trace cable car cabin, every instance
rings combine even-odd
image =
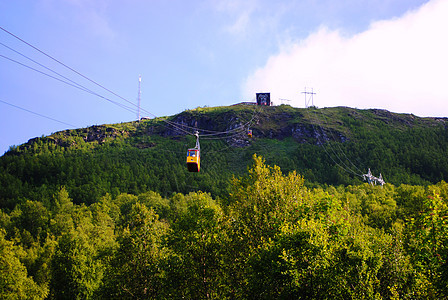
[[[193,149],[188,149],[187,154],[187,167],[189,172],[199,172],[200,170],[200,151],[199,149],[191,148]]]
[[[252,130],[249,129],[247,132],[248,137],[251,138],[252,138]]]

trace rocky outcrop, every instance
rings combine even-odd
[[[204,136],[212,136],[215,134],[216,139],[222,137],[226,142],[235,147],[242,147],[250,145],[250,140],[247,136],[246,130],[249,129],[247,117],[244,119],[233,111],[229,111],[221,114],[215,118],[207,114],[182,113],[173,118],[171,125],[165,127],[160,133],[162,136],[171,137],[193,133],[197,130]],[[346,142],[348,139],[343,133],[327,128],[323,128],[319,125],[315,125],[302,119],[297,119],[297,115],[284,112],[278,113],[262,113],[253,118],[250,127],[253,131],[253,138],[267,138],[280,140],[291,137],[299,143],[304,143],[321,144],[330,141]],[[227,132],[227,134],[217,134],[217,132]]]

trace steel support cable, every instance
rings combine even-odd
[[[204,137],[207,136],[211,136],[222,135],[226,134],[240,130],[242,129],[240,128],[246,127],[248,123],[241,125],[236,128],[225,131],[216,131],[213,133],[204,133],[200,135]],[[196,130],[198,130],[202,132],[209,132],[211,131],[207,130],[196,128]]]
[[[0,98],[0,102],[1,102],[8,105],[16,108],[41,117],[46,118],[53,121],[58,122],[62,124],[67,125],[71,127],[75,127],[76,129],[76,126],[69,123],[64,122],[47,116],[30,110],[24,108],[10,103],[2,100]]]
[[[228,134],[232,134],[236,132],[239,133],[246,131],[245,130],[245,129],[249,123],[244,123],[246,124],[241,125],[236,128],[229,130],[221,132],[219,132],[212,134],[203,134],[200,136],[204,137],[212,137],[221,138],[216,136],[220,136]],[[220,137],[223,138],[225,137]],[[211,139],[213,138],[209,138]]]
[[[95,92],[81,85],[66,77],[61,75],[57,72],[52,70],[33,60],[27,57],[29,59],[39,65],[64,78],[69,81],[66,81],[62,79],[37,69],[18,61],[8,57],[0,54],[0,58],[1,57],[15,63],[32,70],[36,72],[61,82],[73,87],[101,98],[114,104],[122,108],[127,110],[132,113],[134,113],[137,111],[130,107],[118,102],[114,101]],[[190,134],[191,133],[186,131],[181,128],[177,128],[186,133]],[[25,56],[19,53],[20,55]]]
[[[347,166],[341,158],[335,151],[330,142],[328,145],[334,155],[340,162],[344,167],[340,166],[341,167],[347,172],[351,173],[358,176],[362,177],[362,174],[360,174],[351,169],[349,166]],[[322,126],[319,124],[318,124],[321,129],[322,135],[325,135],[325,133]],[[321,141],[322,146],[323,144],[325,143]],[[325,148],[323,145],[324,148],[325,150]],[[329,154],[327,151],[326,152]]]
[[[202,139],[222,139],[229,138],[226,136],[214,138],[209,138],[210,136],[223,135],[234,132],[237,132],[237,134],[241,134],[248,125],[249,124],[251,124],[254,116],[252,116],[252,119],[244,124],[233,129],[226,131],[220,132],[216,131],[210,131],[214,133],[206,134],[202,134],[200,135]],[[161,120],[166,122],[177,129],[185,133],[192,135],[194,135],[194,134],[182,128],[183,127],[184,127],[200,131],[206,131],[211,132],[209,131],[211,130],[205,130],[194,127],[189,126],[166,120]]]
[[[343,165],[353,173],[357,173],[356,172],[352,170],[349,166],[344,163],[344,162],[334,149],[330,142],[328,145],[332,152],[339,160]],[[321,129],[322,134],[324,135],[323,124],[321,123],[320,122],[316,112],[314,112],[316,122]],[[332,135],[333,140],[335,140],[334,136],[332,134],[331,130],[329,130],[331,137]],[[357,169],[358,169],[356,166],[354,167]],[[359,176],[360,176],[360,174],[356,174]]]
[[[166,120],[162,119],[160,120],[168,124],[169,125],[170,125],[176,129],[188,135],[193,135],[194,137],[194,133],[191,132],[186,130],[181,127],[176,124],[178,123],[172,122],[170,122]],[[142,111],[146,112],[146,110],[142,109]],[[174,125],[175,123],[176,125]]]
[[[245,127],[246,126],[240,126],[238,131],[235,132],[230,135],[222,137],[207,137],[202,139],[207,140],[212,140],[225,139],[229,139],[234,137],[237,136],[241,135],[246,132]],[[246,123],[252,125],[254,118],[255,120],[255,116],[254,113],[250,121]]]
[[[37,62],[15,50],[3,44],[2,45],[15,52],[29,59],[35,63],[66,79],[73,83],[70,83],[61,79],[29,66],[15,60],[7,57],[3,55],[0,55],[2,57],[25,67],[59,81],[71,86],[79,89],[104,99],[116,105],[133,113],[137,111],[125,105],[112,100],[99,94],[94,92],[87,88],[62,75],[57,72],[50,69]],[[48,55],[44,53],[35,47],[26,42],[19,38],[14,35],[13,36],[17,38],[26,44],[47,56],[71,70],[74,71],[73,69],[69,67]],[[136,105],[120,96],[112,92],[113,94],[135,106]],[[157,116],[146,110],[141,109],[152,116],[157,117]],[[192,134],[191,133],[180,128],[176,128],[188,134]],[[94,81],[87,78],[90,81],[95,83]],[[0,27],[3,30],[9,33],[9,32]],[[103,88],[109,91],[109,90],[99,85]],[[170,124],[174,127],[176,126]],[[75,71],[77,74],[79,73]],[[81,76],[85,78],[85,76]]]
[[[352,174],[357,176],[361,177],[363,176],[355,172],[346,166],[337,154],[334,153],[334,150],[332,150],[335,155],[340,161],[344,166],[343,166],[337,162],[335,160],[330,154],[327,150],[325,146],[323,141],[320,141],[320,143],[328,156],[334,163],[345,171]],[[313,123],[311,123],[314,132],[317,132],[315,128]],[[324,136],[324,133],[322,128],[321,126],[321,131]],[[317,135],[318,141],[319,139],[319,135]],[[330,147],[331,149],[331,146]]]
[[[225,134],[236,131],[243,131],[247,128],[251,126],[253,123],[254,118],[255,120],[255,113],[258,111],[256,110],[258,109],[254,108],[251,119],[247,122],[246,123],[235,128],[224,132],[213,134],[208,134],[202,135],[205,136],[210,136],[222,134]]]
[[[114,95],[119,98],[135,106],[137,106],[135,104],[117,94],[98,83],[72,68],[60,61],[48,54],[29,43],[17,36],[0,26],[0,29],[17,39],[23,43],[34,49],[40,53],[46,56],[52,60],[58,63],[71,71],[75,73],[94,84],[100,87]]]
[[[201,134],[202,137],[208,136],[219,135],[223,135],[228,133],[231,132],[240,130],[241,128],[245,128],[251,125],[253,121],[255,115],[256,109],[254,109],[254,111],[252,115],[251,120],[242,125],[239,126],[233,129],[225,131],[215,131],[211,130],[199,129],[199,128],[186,125],[170,121],[166,121],[171,124],[172,123],[176,124],[178,126],[188,128],[194,130],[199,130],[203,132],[211,132],[209,133]]]
[[[49,74],[37,69],[18,61],[4,55],[0,54],[0,57],[20,65],[34,71],[51,78],[57,80],[66,84],[84,91],[89,92],[87,89],[77,84],[73,84],[68,82]]]
[[[37,72],[56,80],[89,93],[97,96],[111,102],[112,103],[117,105],[122,108],[126,109],[133,113],[135,112],[130,108],[120,103],[114,101],[94,92],[87,88],[79,84],[51,69],[16,51],[1,43],[1,44],[11,50],[19,54],[42,67],[66,79],[68,81],[65,81],[60,78],[51,75],[40,70],[34,68],[25,64],[0,54],[0,56],[13,62]],[[54,119],[38,113],[34,112],[28,110],[3,101],[2,102],[4,103],[37,115],[72,127],[76,127],[77,126]],[[169,126],[170,125],[183,132],[190,135],[194,135],[190,132],[185,130],[179,126],[174,122],[169,122]],[[235,130],[237,130],[242,128],[236,128]],[[221,133],[227,133],[226,131]],[[230,138],[229,136],[224,138]],[[163,126],[167,128],[169,127]],[[240,132],[237,133],[240,134]]]
[[[340,143],[336,143],[337,146],[339,150],[348,161],[356,170],[362,174],[362,170],[359,169],[349,158],[342,149],[339,144]],[[323,113],[321,109],[320,113],[322,116],[324,120],[325,124],[327,124],[325,115]],[[334,136],[332,131],[330,129],[330,133],[334,141],[335,140],[336,140]]]
[[[251,120],[242,125],[241,125],[236,128],[223,132],[215,134],[201,135],[206,137],[202,139],[210,140],[217,139],[226,139],[230,138],[234,136],[240,135],[247,130],[245,129],[248,128],[252,125],[255,116],[253,113]],[[230,132],[231,134],[230,136],[216,137],[209,137],[219,135],[229,134]],[[254,112],[255,114],[255,109]]]
[[[108,89],[95,81],[82,74],[74,69],[65,64],[48,54],[29,43],[17,36],[0,26],[0,29],[32,48],[44,55],[75,73],[89,81],[100,87],[121,99],[133,105],[134,106],[138,106],[133,103],[123,97],[122,97],[109,89]],[[148,111],[144,110],[142,110],[156,118],[157,116]],[[103,98],[113,103],[115,103],[115,102],[107,98],[100,96]],[[185,132],[189,134],[191,134],[190,132],[184,131]],[[122,108],[126,108],[123,105]],[[71,85],[75,87],[77,86],[73,85]],[[61,81],[63,80],[57,79]]]
[[[94,92],[76,83],[71,83],[60,78],[54,76],[32,67],[20,62],[3,55],[0,54],[0,58],[1,57],[15,63],[32,70],[46,76],[61,82],[78,89],[99,97],[116,105],[133,113],[135,113],[136,112],[129,107],[125,105],[112,100]]]
[[[84,89],[88,90],[88,89],[80,84],[79,84],[72,80],[44,65],[36,61],[20,52],[0,42],[0,44],[11,51],[12,51],[40,66],[68,81]]]
[[[244,131],[240,131],[242,132],[238,132],[234,133],[231,135],[219,137],[209,137],[201,138],[204,140],[219,140],[228,139],[232,138],[236,136],[240,136],[242,135]]]
[[[206,135],[202,135],[203,139],[206,140],[215,140],[224,139],[235,136],[240,135],[247,132],[246,131],[245,126],[241,126],[237,128],[236,128],[233,130],[229,130],[218,135],[212,135],[214,134]]]
[[[238,128],[217,134],[201,135],[205,140],[212,140],[227,139],[236,136],[240,135],[247,132],[248,131],[244,128],[248,127],[243,125]]]
[[[0,42],[1,45],[12,51],[16,53],[51,72],[67,80],[67,82],[54,77],[41,71],[7,57],[1,56],[23,66],[31,69],[44,75],[45,75],[69,85],[82,90],[91,94],[97,96],[113,103],[135,114],[135,112],[132,108],[111,100],[99,94],[80,84],[61,74],[42,64],[38,62],[16,50]],[[72,84],[67,83],[71,82]]]
[[[178,123],[170,121],[167,121],[167,122],[176,124],[177,125],[182,127],[187,128],[194,130],[201,130],[203,132],[210,132],[210,134],[202,134],[205,135],[218,135],[223,133],[227,133],[227,131],[222,132],[222,131],[209,130],[203,129],[198,129],[197,127],[193,127],[188,125]],[[247,124],[242,125],[243,126]],[[234,130],[237,128],[233,129]],[[248,121],[247,123],[249,123]]]
[[[10,32],[4,28],[0,26],[0,29],[32,48],[42,54],[46,56],[52,60],[56,62],[87,80],[100,87],[119,98],[129,103],[134,106],[138,106],[107,88],[79,72],[60,61],[48,54],[36,47]],[[165,122],[175,127],[179,130],[194,136],[192,133],[182,129],[178,126],[170,123],[174,123],[167,120],[162,120]],[[153,116],[153,117],[157,117],[157,116],[150,112],[144,109],[140,109],[143,111]],[[113,103],[115,103],[113,101],[107,98],[100,96],[103,98]],[[59,79],[57,79],[63,82],[65,82]]]

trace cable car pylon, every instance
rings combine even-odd
[[[385,183],[381,174],[381,172],[379,177],[376,177],[372,175],[370,168],[369,167],[367,175],[366,173],[362,175],[364,180],[367,180],[368,183],[372,185],[381,184],[382,187]]]

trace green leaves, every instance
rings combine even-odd
[[[103,286],[99,293],[101,298],[132,299],[154,298],[159,294],[162,287],[161,283],[164,273],[161,267],[161,260],[166,256],[166,251],[161,244],[162,238],[168,228],[165,224],[159,221],[157,216],[153,210],[138,202],[132,206],[126,225],[119,237],[119,246],[111,259],[103,282]]]
[[[223,214],[219,205],[213,200],[209,194],[201,193],[190,193],[183,198],[186,204],[186,210],[178,211],[176,218],[171,227],[172,231],[167,237],[166,242],[166,246],[171,249],[171,253],[167,261],[168,266],[166,282],[170,293],[170,298],[206,299],[213,298],[219,298],[223,295],[222,276],[224,272],[222,260],[223,256],[223,251],[222,247],[226,234],[223,230],[222,224],[223,218]]]
[[[48,294],[48,288],[46,284],[38,285],[28,274],[26,267],[21,263],[20,259],[24,257],[26,253],[21,247],[16,245],[12,242],[5,239],[5,233],[3,229],[0,229],[0,299],[45,299]]]
[[[231,193],[224,199],[214,198],[211,194],[202,192],[176,193],[166,198],[155,192],[107,194],[91,205],[73,203],[69,189],[63,187],[44,201],[23,199],[13,210],[0,212],[0,298],[123,299],[370,299],[441,299],[448,297],[448,203],[448,184],[444,182],[425,187],[408,185],[376,187],[365,184],[352,186],[306,187],[303,177],[294,172],[283,174],[278,166],[269,167],[261,156],[253,155],[253,163],[246,175],[231,180]]]

